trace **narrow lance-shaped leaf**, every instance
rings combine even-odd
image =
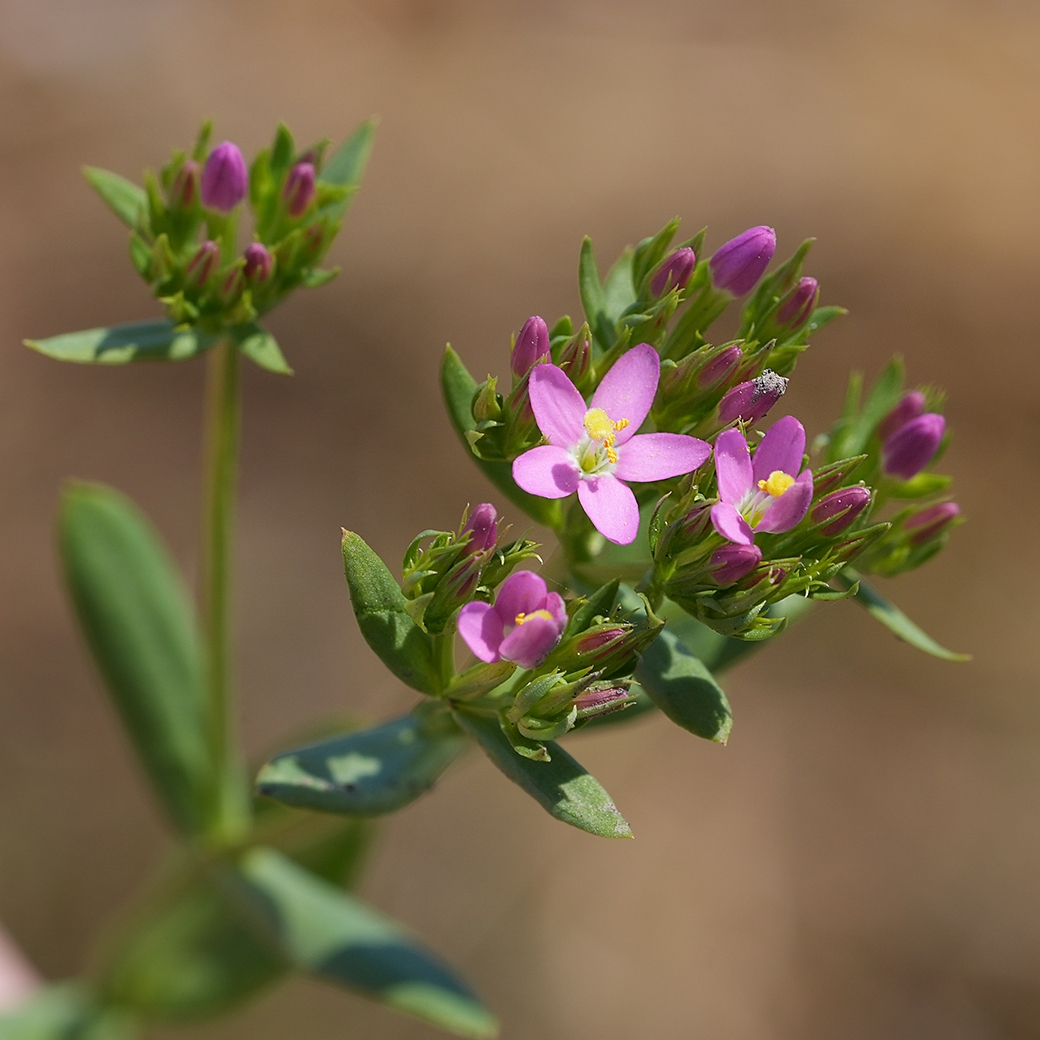
[[[372,150],[377,123],[376,119],[369,119],[361,124],[346,142],[329,157],[321,172],[321,180],[331,184],[357,187],[360,184]],[[348,207],[353,191],[345,197],[329,205],[325,210],[335,219],[340,219]]]
[[[179,328],[167,319],[155,320],[79,331],[39,340],[24,340],[25,345],[43,354],[61,361],[88,364],[124,364],[137,361],[179,361],[193,357],[211,348],[220,336],[195,328]]]
[[[276,374],[291,375],[293,371],[285,359],[276,340],[271,333],[258,324],[254,323],[248,325],[232,327],[229,332],[242,354],[249,358],[260,367]]]
[[[63,496],[60,515],[60,541],[65,577],[87,640],[141,760],[171,817],[182,830],[201,832],[215,808],[217,783],[205,733],[204,689],[200,651],[191,608],[169,555],[147,520],[126,497],[101,485],[75,484]]]
[[[852,598],[882,624],[898,637],[921,651],[946,661],[961,662],[971,660],[971,655],[956,653],[946,649],[929,636],[893,604],[883,597],[878,591],[868,584],[851,568],[846,568],[834,578],[845,589],[850,589],[859,584]]]
[[[290,805],[352,815],[375,815],[396,811],[427,792],[469,743],[444,707],[437,703],[425,702],[403,717],[372,728],[343,735],[278,755],[262,768],[257,778],[257,791],[271,798]]]
[[[445,963],[408,934],[400,925],[386,918],[372,908],[319,879],[272,849],[256,848],[242,856],[238,884],[242,897],[250,903],[256,923],[293,967],[334,984],[343,985],[456,1035],[480,1040],[497,1035],[497,1022],[464,981]]]
[[[613,838],[632,837],[631,829],[599,782],[560,746],[553,742],[545,742],[551,761],[535,761],[517,754],[494,716],[459,709],[456,714],[459,723],[477,742],[496,766],[510,779],[530,795],[555,818],[594,835]]]
[[[427,694],[438,694],[440,682],[433,660],[431,638],[415,624],[407,610],[407,600],[396,581],[384,563],[359,535],[344,531],[342,549],[346,575],[353,607],[360,630],[371,648],[380,658],[390,671],[410,687]]]
[[[512,477],[512,463],[506,462],[486,461],[475,455],[465,437],[465,432],[476,428],[471,411],[471,404],[477,385],[454,350],[447,346],[441,370],[441,382],[444,399],[449,418],[465,449],[485,475],[507,498],[534,520],[555,529],[560,528],[562,513],[559,501],[532,496],[518,487]]]
[[[131,229],[138,228],[142,216],[147,210],[147,197],[143,188],[121,176],[105,169],[87,166],[82,169],[88,181],[117,217]]]

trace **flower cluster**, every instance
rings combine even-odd
[[[817,459],[808,459],[805,429],[795,416],[783,416],[763,434],[757,430],[781,400],[809,336],[843,311],[819,305],[819,281],[802,271],[811,239],[769,274],[777,237],[768,225],[752,227],[703,258],[704,234],[673,247],[676,221],[622,256],[601,283],[588,240],[583,248],[579,275],[586,320],[578,327],[566,316],[551,326],[539,316],[529,318],[514,341],[510,358],[512,390],[502,395],[495,377],[474,388],[467,411],[453,416],[469,448],[485,467],[508,464],[517,505],[574,499],[574,506],[537,509],[530,514],[555,528],[573,573],[589,580],[610,576],[603,542],[635,547],[624,563],[625,573],[643,570],[642,588],[656,607],[669,599],[717,632],[750,640],[781,630],[784,613],[771,607],[793,594],[825,599],[849,594],[850,584],[830,585],[853,560],[882,574],[918,565],[941,544],[960,514],[953,502],[928,503],[878,520],[886,500],[943,490],[926,470],[942,445],[945,427],[934,392],[900,391],[883,409],[872,399],[860,420],[845,416]],[[720,344],[707,341],[710,326],[739,298],[744,298],[737,336]],[[856,437],[840,436],[852,424]]]
[[[210,146],[211,126],[205,123],[191,152],[176,152],[158,176],[146,171],[144,192],[108,171],[88,169],[88,178],[101,195],[131,227],[130,257],[175,324],[212,330],[252,322],[298,285],[320,285],[336,274],[317,267],[334,239],[364,162],[364,140],[372,131],[367,127],[326,163],[327,140],[299,152],[287,127],[280,125],[271,148],[260,150],[248,168],[239,147],[229,140]],[[242,248],[239,241],[239,221],[245,207],[252,211],[252,241]]]

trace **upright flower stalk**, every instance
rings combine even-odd
[[[213,348],[207,360],[204,447],[202,606],[209,716],[208,729],[220,787],[214,794],[220,809],[214,816],[220,833],[214,837],[228,841],[235,840],[246,824],[247,806],[230,801],[241,785],[231,782],[242,768],[236,757],[231,710],[232,659],[230,614],[231,598],[232,548],[240,424],[239,352],[232,341],[226,338]]]

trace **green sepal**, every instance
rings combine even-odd
[[[24,340],[25,345],[56,360],[88,364],[124,364],[136,361],[179,361],[193,357],[211,348],[219,340],[219,335],[196,328],[177,327],[169,320],[161,319],[122,325],[84,330],[39,340]]]
[[[502,729],[497,716],[460,709],[454,713],[460,725],[481,747],[496,767],[531,796],[555,818],[594,835],[613,838],[632,837],[631,829],[601,785],[559,745],[551,742],[546,745],[551,761],[536,761],[519,755]]]
[[[263,934],[291,966],[325,981],[345,986],[451,1033],[475,1040],[494,1037],[499,1029],[495,1019],[457,974],[437,956],[422,946],[400,926],[362,902],[314,876],[271,848],[256,848],[242,856],[237,876],[229,874],[229,881],[251,908],[252,914]]]
[[[140,1034],[140,1028],[133,1018],[123,1010],[107,1006],[96,998],[87,987],[77,983],[62,982],[46,986],[16,1007],[0,1014],[0,1040],[127,1040]]]
[[[260,367],[275,374],[292,375],[293,371],[285,359],[277,342],[271,333],[258,324],[253,323],[245,325],[234,326],[228,329],[228,334],[232,337],[241,353]]]
[[[132,230],[141,229],[142,219],[148,212],[148,201],[146,193],[140,186],[110,171],[100,168],[85,166],[82,171],[90,184],[117,217]]]
[[[829,460],[841,459],[860,454],[865,451],[877,426],[898,402],[901,395],[904,381],[904,367],[901,357],[896,356],[891,359],[874,384],[861,407],[858,403],[862,379],[858,372],[852,374],[844,413],[830,442]]]
[[[946,475],[928,472],[921,472],[906,481],[893,482],[888,492],[892,498],[901,499],[920,499],[945,492],[953,484],[953,477]]]
[[[301,285],[306,288],[316,288],[326,284],[332,280],[340,274],[340,268],[336,267],[328,269],[314,268],[307,271],[301,280]]]
[[[669,251],[669,247],[680,225],[680,218],[676,217],[669,222],[655,235],[642,241],[635,251],[632,266],[632,280],[637,291],[642,294],[654,269],[662,262]]]
[[[440,693],[440,678],[434,665],[431,639],[413,620],[408,611],[408,601],[390,572],[376,553],[357,534],[344,531],[342,545],[344,564],[353,608],[361,632],[371,648],[394,675],[407,685],[423,693],[434,695]]]
[[[396,811],[428,791],[468,744],[447,710],[440,703],[425,702],[405,716],[373,728],[357,731],[280,754],[262,768],[256,782],[258,792],[285,804],[347,815],[377,815]]]
[[[191,606],[168,552],[144,515],[122,494],[101,485],[73,484],[62,495],[59,522],[59,538],[65,578],[87,641],[140,758],[171,818],[182,831],[193,834],[205,831],[219,813],[219,784],[206,736],[207,711],[201,649]]]
[[[633,250],[626,248],[609,272],[604,284],[604,306],[607,319],[615,324],[621,317],[636,301],[636,296],[633,279]]]
[[[877,620],[899,638],[925,653],[950,662],[963,662],[971,660],[971,655],[956,653],[946,649],[929,636],[893,604],[886,599],[850,567],[836,574],[835,580],[847,590],[858,584],[858,589],[851,597]]]
[[[512,463],[484,460],[474,453],[466,437],[467,432],[475,430],[476,426],[470,407],[478,385],[450,345],[446,349],[441,369],[441,387],[449,419],[465,449],[485,475],[510,501],[537,522],[558,530],[562,523],[562,510],[559,501],[532,496],[520,489],[512,477]]]
[[[570,619],[565,633],[565,637],[578,634],[586,630],[597,616],[609,617],[613,609],[619,590],[619,580],[615,578],[607,582],[586,598],[579,601],[576,609]]]
[[[805,330],[805,335],[811,335],[834,320],[848,314],[848,310],[842,306],[830,305],[819,307],[814,310]]]
[[[700,737],[723,744],[727,742],[732,726],[732,714],[725,694],[703,662],[688,651],[674,634],[665,629],[644,652],[635,671],[635,677],[652,701],[671,721]]]
[[[453,678],[444,694],[451,699],[468,699],[481,696],[492,691],[512,676],[516,669],[516,665],[508,661],[502,660],[497,662],[489,663],[480,662]]]

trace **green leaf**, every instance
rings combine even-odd
[[[930,637],[894,605],[887,600],[851,568],[846,568],[834,578],[844,589],[850,589],[858,583],[858,588],[852,598],[899,638],[925,653],[950,662],[962,662],[971,660],[971,655],[956,653],[946,649]]]
[[[207,350],[217,342],[219,336],[194,328],[178,328],[170,321],[162,319],[109,327],[90,329],[39,340],[24,340],[25,345],[57,360],[79,363],[123,364],[135,361],[180,361],[194,356]]]
[[[181,878],[164,892],[155,893],[120,930],[114,954],[101,971],[101,993],[107,1000],[132,1010],[144,1018],[180,1022],[209,1018],[232,1009],[282,977],[289,967],[272,947],[257,935],[247,915],[209,874],[198,875]]]
[[[320,180],[331,184],[348,186],[356,190],[362,180],[373,145],[377,123],[376,119],[369,119],[361,124],[348,140],[335,151],[324,166],[320,175]],[[324,207],[323,212],[328,213],[334,219],[342,218],[354,194],[353,189],[341,199]]]
[[[137,229],[140,225],[142,217],[147,211],[147,195],[142,187],[114,173],[100,168],[85,166],[83,172],[88,181],[116,216],[131,229]]]
[[[431,638],[417,626],[407,611],[408,601],[384,563],[359,535],[344,531],[342,549],[345,568],[353,609],[360,629],[369,645],[391,672],[407,685],[423,693],[434,694],[439,692],[440,680],[433,662]]]
[[[264,328],[256,323],[229,329],[229,333],[235,341],[241,353],[252,360],[260,367],[276,374],[291,375],[293,371],[286,361],[275,338]]]
[[[842,458],[860,454],[865,450],[876,427],[895,405],[901,396],[904,379],[904,368],[902,359],[896,355],[889,362],[869,391],[862,408],[843,433],[840,448],[835,457]]]
[[[484,460],[475,455],[465,437],[465,432],[475,429],[475,422],[472,416],[471,404],[477,385],[456,352],[449,345],[446,350],[441,370],[441,386],[449,418],[466,451],[491,482],[515,505],[536,521],[557,530],[562,522],[561,502],[530,495],[518,487],[512,477],[512,464],[508,462],[493,462]]]
[[[164,872],[163,881],[141,901],[106,945],[107,953],[98,973],[103,998],[150,1019],[181,1022],[204,1019],[232,1009],[282,977],[289,966],[257,929],[240,902],[230,897],[226,887],[199,859],[181,854],[172,869]],[[349,887],[356,879],[374,829],[369,821],[339,819],[325,814],[304,812],[267,802],[259,810],[254,838],[274,847],[305,868],[334,885]]]
[[[608,274],[604,287],[604,303],[606,315],[610,322],[616,323],[624,312],[635,302],[636,296],[633,281],[633,251],[626,248]]]
[[[674,634],[666,629],[645,649],[634,675],[650,698],[667,717],[683,728],[703,738],[726,744],[732,725],[732,715],[725,694],[703,662],[688,651]]]
[[[475,739],[495,765],[510,779],[530,795],[555,818],[594,835],[612,838],[632,837],[631,829],[599,782],[593,777],[559,745],[553,742],[545,743],[552,761],[534,761],[517,753],[494,716],[476,713],[460,708],[455,715],[463,729]]]
[[[72,983],[57,983],[46,987],[15,1008],[0,1015],[0,1040],[128,1040],[139,1033],[137,1025],[125,1012],[100,1005],[85,987]]]
[[[346,141],[331,155],[321,171],[320,180],[337,185],[357,184],[361,181],[372,150],[377,123],[374,117],[362,123]]]
[[[308,873],[274,850],[259,847],[243,855],[240,868],[257,921],[271,940],[294,967],[326,981],[345,986],[456,1035],[479,1040],[497,1035],[497,1021],[455,972],[398,925],[356,899]]]
[[[290,805],[352,815],[375,815],[396,811],[428,791],[468,744],[449,714],[440,704],[426,702],[399,719],[365,730],[353,732],[278,755],[262,768],[256,780],[259,793]]]
[[[600,279],[591,238],[587,236],[583,239],[579,259],[579,270],[578,275],[580,296],[588,324],[599,339],[600,316],[606,313],[606,294]],[[608,350],[612,343],[606,342],[601,344]]]
[[[126,497],[101,485],[73,484],[63,493],[58,534],[66,578],[83,631],[140,759],[174,822],[185,832],[203,832],[217,806],[217,781],[206,738],[202,660],[191,607],[169,554],[148,521]]]

